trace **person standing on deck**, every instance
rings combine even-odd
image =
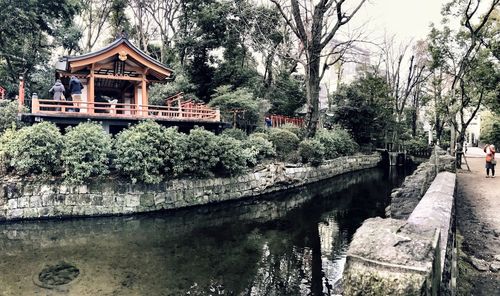
[[[65,89],[63,84],[62,84],[60,79],[57,79],[55,83],[51,88],[49,91],[49,92],[53,92],[53,100],[58,101],[64,100],[64,95]],[[56,108],[56,111],[60,111],[60,108]],[[61,104],[58,102],[56,102],[56,104]]]
[[[81,101],[81,97],[83,86],[79,79],[75,76],[71,76],[69,87],[71,95],[72,100],[75,101]],[[79,112],[79,109],[75,109],[74,111]],[[76,103],[75,106],[78,107],[78,103]]]
[[[485,146],[484,151],[486,154],[486,164],[485,166],[487,175],[486,178],[489,178],[489,172],[491,168],[492,174],[492,178],[495,178],[495,167],[496,163],[495,154],[495,146],[491,144],[492,145],[487,145]]]
[[[271,128],[272,126],[272,121],[270,117],[268,116],[266,116],[265,119],[265,127],[267,128]]]

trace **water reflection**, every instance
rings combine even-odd
[[[356,228],[367,218],[383,214],[391,189],[402,181],[401,175],[391,175],[379,168],[342,176],[304,188],[264,197],[257,201],[248,200],[215,206],[142,216],[0,224],[0,295],[330,295],[335,282],[339,279],[343,268],[345,251]],[[78,280],[66,287],[49,291],[34,285],[32,278],[46,264],[55,263],[62,260],[73,263],[82,271]]]

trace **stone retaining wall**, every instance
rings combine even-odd
[[[454,195],[456,179],[456,175],[449,172],[443,172],[438,174],[420,202],[407,220],[374,218],[366,220],[360,228],[356,231],[348,251],[343,276],[344,295],[407,295],[453,295],[451,285],[451,264],[455,236],[454,223]]]
[[[437,173],[443,171],[455,172],[455,159],[440,148],[436,148],[430,160],[419,165],[413,174],[407,177],[401,187],[394,189],[391,195],[391,202],[386,211],[386,216],[398,219],[408,219],[409,216],[415,208],[435,178]]]
[[[186,179],[182,180],[173,180],[155,185],[131,184],[115,180],[106,180],[80,186],[68,186],[56,181],[43,183],[20,180],[13,180],[3,181],[0,193],[0,220],[33,219],[41,218],[89,216],[127,214],[179,208],[214,203],[251,197],[296,187],[326,179],[348,172],[374,167],[380,162],[381,158],[379,154],[372,155],[360,155],[338,158],[327,162],[317,167],[301,166],[290,166],[280,163],[276,163],[263,166],[253,172],[238,177],[197,180]]]

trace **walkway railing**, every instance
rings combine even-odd
[[[173,119],[211,121],[220,121],[220,111],[217,109],[213,109],[206,106],[200,106],[198,105],[173,107],[171,106],[139,105],[123,103],[105,102],[66,101],[47,100],[34,98],[32,101],[32,113],[37,114],[62,114],[69,117],[87,115],[95,117],[127,117],[159,119]]]
[[[303,127],[304,125],[304,119],[302,118],[295,117],[291,117],[280,115],[271,115],[270,117],[272,122],[272,126],[275,127],[280,127],[285,124],[289,123],[295,125],[299,127]]]

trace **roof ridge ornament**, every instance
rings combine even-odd
[[[117,33],[116,38],[117,39],[127,39],[128,41],[128,34],[125,30],[121,30],[123,31]]]
[[[126,61],[128,57],[127,56],[127,52],[125,51],[121,51],[120,50],[119,55],[118,57],[120,61]]]

